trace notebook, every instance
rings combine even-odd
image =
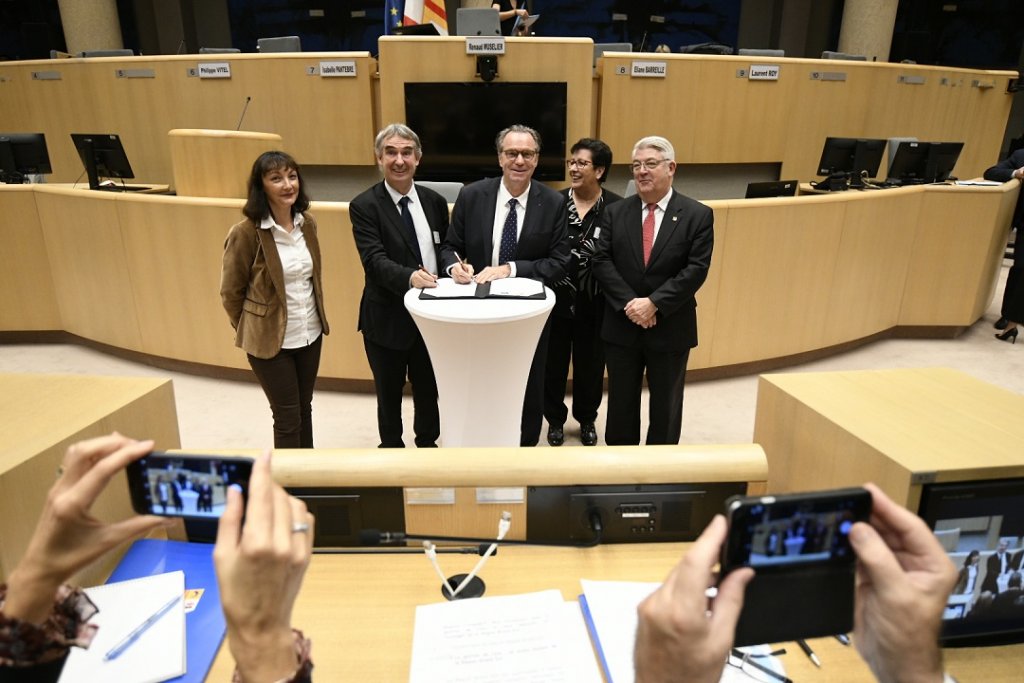
[[[175,571],[89,588],[84,591],[100,610],[90,621],[99,627],[89,649],[72,648],[60,678],[60,683],[83,683],[101,681],[108,683],[158,683],[183,675],[186,669],[185,614],[182,598],[185,590],[185,576],[183,571]],[[136,637],[122,653],[107,661],[104,656],[174,599],[178,599]]]

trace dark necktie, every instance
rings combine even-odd
[[[407,235],[411,241],[413,247],[413,251],[420,265],[422,265],[422,255],[419,244],[417,234],[415,229],[414,222],[408,207],[410,200],[408,196],[404,196],[398,201],[401,208],[401,216],[406,229]]]
[[[513,197],[508,203],[509,210],[505,221],[500,239],[498,265],[505,264],[512,260],[516,252],[517,240],[517,200]]]
[[[648,212],[642,224],[642,238],[644,265],[646,266],[649,261],[654,241],[655,211],[658,205],[653,203],[647,205]]]

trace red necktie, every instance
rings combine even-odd
[[[654,240],[655,212],[657,204],[652,203],[647,205],[648,212],[644,219],[642,226],[642,238],[644,265],[646,266],[649,262]]]

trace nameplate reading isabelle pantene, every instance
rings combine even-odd
[[[667,71],[667,64],[663,61],[633,61],[630,75],[634,77],[659,78],[665,78]]]
[[[497,55],[501,55],[505,54],[505,41],[504,37],[492,36],[486,37],[466,37],[466,54],[489,55],[493,54]]]
[[[320,61],[320,73],[321,77],[357,77],[356,61],[347,60],[349,61]]]
[[[231,78],[231,67],[229,62],[221,62],[217,63],[198,63],[198,74],[201,79],[209,78]]]

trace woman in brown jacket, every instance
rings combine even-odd
[[[269,401],[274,420],[274,443],[276,448],[312,448],[311,398],[320,360],[322,335],[330,332],[322,303],[321,260],[315,220],[306,211],[310,201],[303,188],[299,166],[291,156],[281,151],[264,152],[254,163],[248,182],[248,199],[242,211],[246,219],[231,228],[226,238],[221,281],[221,299],[236,334],[236,345],[246,351],[251,366]]]

